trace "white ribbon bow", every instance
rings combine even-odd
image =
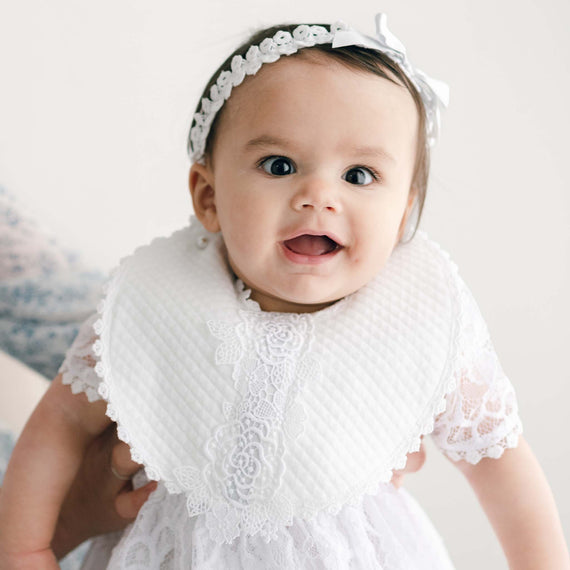
[[[419,69],[414,69],[406,55],[406,49],[402,42],[387,28],[387,14],[379,12],[376,16],[376,38],[364,35],[354,29],[338,30],[335,35],[332,44],[333,48],[348,46],[352,45],[380,51],[385,53],[399,65],[415,85],[417,81],[416,76],[421,76],[422,82],[427,83],[443,106],[447,107],[449,103],[449,87],[445,82],[431,78]],[[421,91],[421,86],[417,86]]]

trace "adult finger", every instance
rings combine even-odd
[[[117,439],[117,443],[113,447],[111,455],[111,463],[110,463],[113,473],[123,486],[125,481],[126,480],[130,479],[142,466],[132,460],[129,447],[126,443],[122,442]]]
[[[152,481],[142,487],[131,491],[127,490],[118,494],[115,501],[115,508],[118,515],[125,519],[131,520],[135,518],[143,504],[145,503],[151,493],[157,488],[157,481]]]

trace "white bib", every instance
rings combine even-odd
[[[144,464],[148,478],[162,480],[171,493],[186,493],[189,516],[206,513],[207,523],[223,541],[229,542],[240,533],[261,533],[269,541],[280,525],[291,524],[292,516],[310,518],[323,509],[332,514],[391,479],[392,470],[404,467],[407,453],[418,450],[421,436],[433,430],[434,417],[445,408],[445,394],[453,389],[460,315],[455,266],[435,243],[419,232],[410,243],[398,245],[380,274],[359,291],[316,313],[299,314],[263,312],[229,271],[222,235],[209,233],[194,219],[191,225],[137,249],[112,271],[94,328],[99,337],[92,348],[99,359],[95,369],[102,381],[99,390],[108,403],[107,415],[119,424],[119,437],[130,445],[134,461]]]

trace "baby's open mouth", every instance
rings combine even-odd
[[[315,256],[324,255],[342,247],[329,237],[324,235],[312,235],[304,234],[283,242],[286,248],[287,248],[295,253],[302,255]]]

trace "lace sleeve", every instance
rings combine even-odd
[[[71,386],[71,389],[74,394],[84,392],[90,402],[102,399],[98,392],[98,387],[101,380],[94,369],[97,362],[92,349],[93,344],[98,338],[93,329],[93,325],[99,316],[96,311],[87,319],[83,323],[80,328],[76,338],[66,353],[65,359],[58,372],[62,374],[62,383]]]
[[[455,390],[446,395],[446,410],[436,418],[432,439],[444,454],[454,461],[465,460],[472,464],[476,464],[484,457],[499,458],[506,449],[516,447],[522,430],[514,388],[502,368],[491,341],[486,325],[475,300],[466,285],[460,280],[460,290],[463,319],[463,328],[460,341],[460,356],[456,372],[457,381]]]

